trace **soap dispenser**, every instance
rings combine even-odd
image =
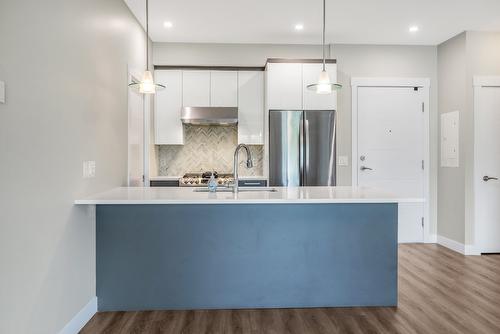
[[[208,188],[210,192],[216,192],[218,183],[217,182],[215,178],[213,171],[212,173],[208,183]]]

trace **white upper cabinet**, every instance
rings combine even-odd
[[[154,113],[155,135],[155,144],[160,145],[180,145],[184,144],[183,126],[181,122],[182,94],[182,71],[174,70],[159,70],[155,72],[155,81],[162,84],[166,85],[166,89],[157,91],[154,99],[155,103]]]
[[[238,107],[238,72],[232,71],[210,71],[211,78],[211,82],[210,93],[211,94],[210,105],[214,107]]]
[[[210,75],[210,71],[182,71],[182,76],[183,78],[181,88],[182,86],[183,106],[186,107],[210,107],[210,94],[211,96],[210,87],[211,82]]]
[[[240,71],[238,74],[238,143],[242,143],[256,145],[264,145],[264,71]]]
[[[273,110],[302,110],[302,89],[303,85],[302,74],[302,64],[298,63],[267,63],[267,71],[268,109]]]
[[[307,85],[317,83],[319,75],[322,70],[322,64],[315,64],[306,63],[302,65],[303,75],[303,110],[337,110],[337,95],[336,91],[331,94],[318,94],[315,92],[307,89]],[[337,69],[336,64],[326,64],[326,69],[332,82],[337,82]]]

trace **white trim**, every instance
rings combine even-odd
[[[476,87],[500,87],[500,76],[474,76],[473,79],[473,86]]]
[[[429,235],[427,240],[424,240],[424,243],[434,243],[434,244],[438,243],[437,241],[438,237],[437,234],[431,234]]]
[[[149,158],[150,160],[149,151],[149,137],[150,133],[149,129],[150,123],[150,117],[149,113],[150,103],[147,102],[147,95],[141,94],[143,114],[143,163],[142,170],[144,178],[143,181],[143,186],[149,186]],[[129,95],[130,91],[128,89],[127,94],[127,185],[130,186],[130,171],[129,160],[130,135],[128,125],[129,127],[130,115],[130,106]],[[138,69],[132,68],[128,65],[128,84],[133,80],[138,82],[141,77],[140,71]]]
[[[93,297],[73,318],[69,321],[59,333],[60,334],[77,334],[97,312],[97,297]]]
[[[358,124],[358,87],[419,87],[423,88],[424,116],[424,148],[423,152],[425,165],[424,172],[424,195],[425,199],[424,208],[424,219],[426,223],[424,226],[424,232],[423,243],[433,243],[436,239],[431,235],[430,228],[430,169],[431,167],[430,160],[430,78],[405,78],[383,77],[354,77],[351,79],[352,93],[352,100],[351,104],[352,114],[352,134],[351,169],[352,176],[351,185],[355,187],[358,183]]]
[[[465,245],[465,253],[464,255],[476,256],[480,256],[481,254],[480,250],[474,245]]]
[[[481,253],[473,246],[475,245],[466,245],[451,239],[438,235],[437,238],[437,243],[447,248],[459,253],[463,255],[467,255],[471,256],[476,255],[481,255]]]
[[[388,77],[353,77],[351,80],[351,86],[354,87],[419,87],[426,88],[430,87],[430,78],[410,78]]]

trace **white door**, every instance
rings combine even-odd
[[[475,126],[475,170],[474,174],[475,180],[475,204],[476,244],[479,252],[484,253],[500,253],[500,181],[496,178],[500,178],[500,85],[500,77],[497,80],[497,87],[493,86],[476,86],[474,98],[475,102],[474,112]]]
[[[357,157],[353,157],[353,165],[357,171],[357,185],[362,186],[375,187],[395,194],[402,197],[424,198],[424,149],[425,145],[424,134],[424,114],[423,110],[424,94],[422,88],[416,90],[412,87],[357,87]],[[398,242],[424,242],[424,203],[404,203],[399,205]]]
[[[144,184],[143,178],[144,172],[144,96],[132,88],[128,88],[128,93],[128,186],[143,186]],[[128,77],[132,80],[132,75]]]

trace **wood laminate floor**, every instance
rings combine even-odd
[[[466,257],[440,246],[431,244],[408,244],[399,246],[399,306],[395,308],[326,308],[302,309],[233,310],[165,311],[123,312],[105,312],[96,314],[80,333],[192,333],[196,334],[209,333],[267,333],[271,334],[290,333],[463,333],[469,334],[490,333],[500,333],[500,255],[474,256]]]

